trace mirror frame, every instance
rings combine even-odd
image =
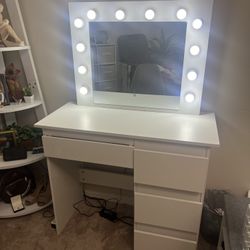
[[[106,2],[73,2],[69,3],[69,10],[74,66],[76,93],[78,105],[100,105],[95,103],[93,93],[91,60],[89,22],[158,22],[187,22],[187,29],[181,89],[181,93],[180,97],[167,96],[160,98],[155,95],[147,95],[107,92],[100,96],[100,91],[96,91],[103,105],[108,104],[112,106],[131,106],[122,101],[122,97],[131,99],[127,100],[133,108],[144,109],[158,109],[181,113],[194,114],[199,114],[201,104],[207,54],[211,20],[213,4],[213,0],[168,0],[166,1],[138,1],[122,2],[118,1]],[[155,10],[155,17],[151,20],[145,19],[145,11],[149,9]],[[116,10],[121,10],[125,11],[125,19],[121,21],[116,19],[115,14]],[[196,56],[191,55],[190,48],[194,45],[200,46],[200,53]],[[181,20],[177,18],[177,11],[181,9],[187,10],[187,16]],[[198,75],[197,79],[190,81],[186,75],[191,71],[195,71]],[[193,21],[197,19],[202,20],[203,26],[199,29],[193,28]],[[86,13],[90,10],[94,10],[96,14],[95,20],[89,20]],[[148,103],[149,99],[154,102],[160,99],[160,107],[151,107]],[[85,48],[84,52],[77,51],[76,47],[78,43],[84,44]],[[79,74],[78,70],[79,66],[85,66],[88,71],[84,74]],[[82,27],[75,27],[75,19],[82,19]],[[187,98],[187,94],[192,94],[194,98],[192,102]],[[133,96],[142,100],[141,104],[137,101],[133,101]]]

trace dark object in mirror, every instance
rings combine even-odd
[[[94,91],[100,91],[117,92],[139,94],[165,95],[172,96],[180,96],[184,58],[187,22],[90,22],[90,33],[93,80]],[[100,43],[100,33],[105,32],[107,39]]]

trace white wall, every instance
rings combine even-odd
[[[216,113],[218,122],[221,145],[219,149],[213,150],[210,165],[208,180],[208,187],[228,189],[234,193],[243,195],[250,187],[250,69],[250,31],[249,27],[250,17],[249,13],[250,7],[250,0],[215,0],[214,10],[207,68],[203,107]],[[70,100],[75,100],[72,55],[71,51],[67,4],[68,0],[19,0],[30,42],[32,46],[34,58],[49,113]]]
[[[20,5],[29,40],[32,47],[32,51],[37,70],[38,75],[48,111],[51,112],[67,102],[76,100],[75,94],[72,56],[70,31],[68,17],[68,0],[36,0],[32,1],[28,0],[19,0]]]
[[[228,189],[237,194],[245,194],[246,190],[250,189],[250,30],[249,26],[250,20],[250,0],[215,0],[214,13],[212,25],[212,30],[211,41],[209,51],[210,52],[207,70],[207,78],[204,95],[204,105],[215,111],[217,116],[221,143],[220,149],[213,150],[208,179],[208,186],[212,187]]]

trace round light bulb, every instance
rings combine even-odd
[[[187,11],[184,9],[179,9],[176,14],[177,18],[180,20],[182,20],[186,18],[187,16]]]
[[[79,52],[84,52],[86,48],[84,44],[82,43],[78,43],[76,46],[76,50]]]
[[[82,86],[80,89],[80,94],[83,95],[87,95],[88,93],[88,88],[86,86]]]
[[[88,19],[93,20],[95,20],[97,16],[97,14],[95,10],[89,10],[87,13],[87,15]]]
[[[192,93],[187,93],[184,98],[186,99],[184,100],[188,103],[193,103],[195,100],[195,95]]]
[[[145,11],[145,17],[147,20],[151,20],[154,19],[155,15],[155,11],[153,9],[149,9]]]
[[[193,81],[195,81],[197,79],[198,75],[195,71],[189,71],[187,75],[188,80]]]
[[[117,20],[121,20],[125,19],[125,12],[124,11],[120,9],[121,10],[117,10],[115,13],[115,16]]]
[[[201,29],[203,25],[203,21],[200,19],[195,19],[192,23],[192,27],[197,30]]]
[[[87,68],[84,66],[82,65],[78,67],[78,73],[83,75],[87,73]]]
[[[200,53],[200,47],[198,45],[194,45],[190,47],[190,54],[194,56],[198,56]]]
[[[74,26],[79,29],[83,27],[84,23],[82,19],[78,18],[77,17],[74,21]]]

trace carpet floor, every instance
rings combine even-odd
[[[133,228],[130,226],[120,221],[116,223],[109,222],[96,214],[89,218],[84,217],[78,213],[75,213],[61,234],[57,236],[55,229],[51,228],[50,224],[51,218],[48,217],[52,212],[52,208],[50,208],[27,216],[10,219],[0,219],[0,250],[82,250],[133,250]],[[198,250],[215,250],[216,248],[211,246],[200,238]]]

